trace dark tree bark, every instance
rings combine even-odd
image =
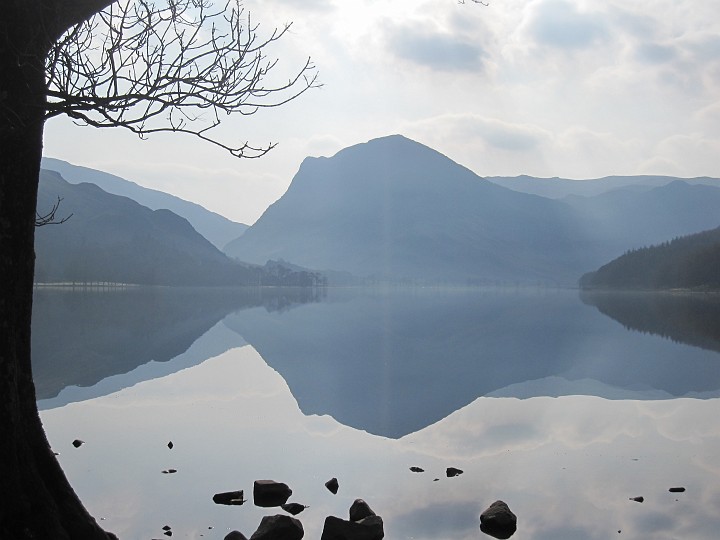
[[[3,15],[0,21],[0,484],[4,492],[0,500],[0,536],[3,540],[26,539],[106,539],[111,537],[100,528],[75,495],[49,446],[38,414],[31,369],[30,336],[33,287],[35,210],[41,156],[45,103],[44,59],[52,43],[68,26],[107,3],[84,0],[74,3],[61,1],[13,0],[3,3]]]

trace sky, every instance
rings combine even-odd
[[[455,0],[248,0],[243,3],[262,36],[291,21],[293,26],[267,53],[279,60],[272,73],[288,78],[310,57],[323,84],[281,107],[262,110],[252,116],[225,118],[223,135],[256,144],[278,143],[277,147],[261,159],[236,159],[222,150],[188,135],[158,134],[142,140],[126,130],[79,127],[63,116],[46,122],[44,155],[101,170],[200,204],[235,221],[252,224],[268,206],[283,195],[305,156],[329,156],[346,147],[390,134],[401,134],[436,149],[481,176],[532,176],[583,179],[614,175],[659,174],[684,177],[705,176],[720,177],[720,1],[706,0],[489,0],[487,6]]]

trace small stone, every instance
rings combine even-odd
[[[669,492],[674,493],[682,493],[686,491],[686,488],[684,487],[673,487],[669,489]]]
[[[326,488],[331,492],[336,495],[339,489],[339,484],[337,478],[333,478],[331,479],[325,483]]]
[[[174,445],[172,441],[169,441],[167,445],[168,448],[171,449],[172,449]]]
[[[161,471],[163,472],[161,473],[165,474],[173,474],[177,472],[177,470],[175,469],[169,469]]]
[[[412,466],[411,468],[410,466],[410,471],[417,473],[420,473],[425,472],[424,469],[421,468],[416,466]]]
[[[261,521],[260,525],[253,535],[251,536],[250,540],[299,540],[303,538],[304,534],[304,530],[300,521],[295,518],[285,515],[280,514],[272,516],[264,516]]]
[[[285,504],[292,494],[292,491],[287,484],[270,480],[258,480],[254,482],[253,495],[254,505],[261,507],[277,507]]]
[[[241,505],[245,502],[244,497],[244,491],[242,490],[235,491],[218,493],[213,496],[213,500],[216,504],[229,505]]]
[[[643,503],[644,501],[644,497],[642,496],[638,496],[636,497],[629,498],[631,499],[629,500],[634,501],[639,503]]]
[[[460,469],[454,467],[450,467],[446,469],[446,474],[448,478],[457,476],[462,475],[464,471]]]
[[[165,525],[167,526],[163,526],[162,528],[164,531],[168,531],[172,529],[171,528],[169,525]]]
[[[484,511],[480,514],[480,527],[481,531],[495,538],[503,540],[510,538],[517,531],[517,518],[505,502],[498,500],[493,503]]]
[[[350,521],[354,522],[358,522],[367,517],[376,515],[375,513],[363,499],[356,499],[351,506],[349,510],[349,515]]]
[[[84,444],[84,441],[77,439],[75,439],[72,443],[72,444],[75,448],[79,448],[80,446]]]

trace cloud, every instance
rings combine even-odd
[[[531,36],[539,45],[568,50],[575,50],[589,48],[609,38],[609,29],[605,18],[596,13],[583,12],[574,4],[565,0],[543,0],[535,4],[527,24],[527,30]]]
[[[485,51],[479,44],[468,39],[464,36],[426,27],[412,26],[393,26],[387,30],[387,41],[391,53],[398,58],[437,71],[470,71],[474,72],[483,71]]]
[[[638,46],[636,53],[636,57],[640,62],[654,64],[667,63],[677,58],[678,52],[676,48],[672,46],[653,43],[643,43]]]
[[[529,152],[537,149],[551,136],[548,132],[539,127],[527,124],[518,124],[472,114],[449,114],[435,117],[416,123],[411,129],[416,132],[422,133],[425,138],[433,138],[439,141],[450,139],[462,141],[475,146],[511,152]]]

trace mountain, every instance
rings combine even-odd
[[[162,192],[142,187],[134,183],[114,175],[88,168],[78,166],[53,158],[44,157],[41,164],[44,169],[55,171],[61,174],[65,180],[72,184],[89,183],[97,185],[107,192],[116,195],[127,197],[153,210],[162,209],[167,209],[188,220],[195,229],[218,248],[222,250],[227,243],[241,235],[247,230],[247,225],[234,222],[199,205]]]
[[[516,282],[575,285],[579,276],[630,249],[717,226],[720,213],[720,188],[674,181],[660,187],[620,188],[592,196],[569,196],[559,200],[515,191],[486,180],[432,149],[396,134],[344,149],[331,158],[306,158],[285,194],[242,236],[226,245],[226,252],[237,259],[259,263],[280,258],[311,268],[336,269],[380,280],[470,283]],[[633,184],[628,176],[621,181]],[[598,180],[607,186],[610,180]]]
[[[616,289],[687,289],[716,290],[720,289],[720,227],[711,230],[675,239],[659,245],[630,251],[593,272],[583,275],[580,280],[581,287],[587,289],[601,288]]]
[[[572,195],[576,195],[589,197],[616,190],[644,191],[656,187],[660,187],[680,179],[675,177],[665,176],[640,175],[636,176],[611,176],[600,178],[584,180],[573,180],[555,177],[551,178],[540,178],[524,175],[513,177],[485,177],[490,181],[497,184],[517,191],[558,199]],[[704,185],[720,187],[720,179],[707,177],[682,179],[690,185]]]
[[[282,258],[309,268],[330,268],[383,279],[413,279],[462,282],[497,280],[568,282],[576,280],[592,248],[581,249],[586,243],[576,213],[562,202],[515,192],[485,180],[436,151],[396,134],[342,150],[332,158],[306,158],[286,193],[242,236],[227,245],[225,252],[240,259],[260,263],[268,259]]]
[[[36,282],[94,282],[103,281],[155,285],[212,285],[281,284],[294,281],[300,278],[312,281],[316,276],[291,270],[281,273],[275,265],[264,268],[242,264],[229,258],[195,230],[187,220],[166,209],[151,210],[128,198],[109,194],[94,184],[84,183],[75,185],[66,182],[57,172],[42,170],[38,198],[38,213],[43,216],[60,200],[56,219],[69,218],[64,223],[44,225],[36,230]]]

